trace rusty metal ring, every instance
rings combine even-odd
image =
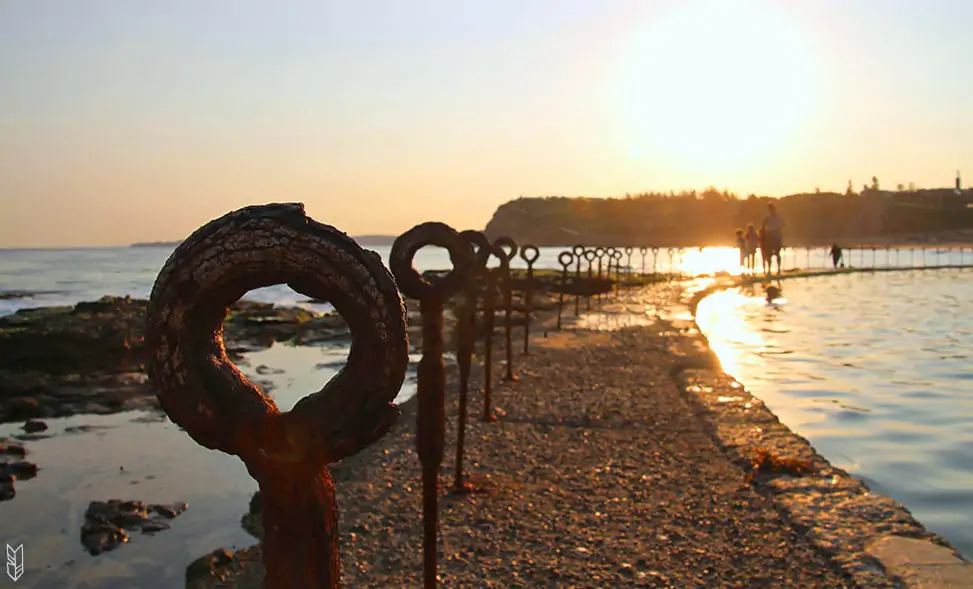
[[[572,264],[575,259],[575,255],[570,251],[562,251],[558,256],[558,260],[559,264],[566,268]]]
[[[619,260],[622,258],[623,254],[622,252],[616,249],[611,252],[610,257],[615,260]]]
[[[594,261],[596,257],[598,257],[596,252],[594,251],[596,250],[588,249],[584,251],[583,256],[587,261],[592,262]]]
[[[658,253],[660,248],[655,246],[654,245],[651,249],[654,254],[656,254]]]
[[[630,246],[628,246],[624,248],[624,253],[628,255],[630,255],[634,252],[634,248]]]
[[[530,265],[532,265],[538,259],[540,254],[539,250],[536,245],[531,244],[527,244],[522,246],[519,253],[521,258]],[[533,252],[533,255],[531,255],[527,252]]]
[[[596,247],[594,251],[595,255],[597,258],[601,258],[605,256],[606,252],[605,248],[600,247]]]
[[[475,248],[474,272],[480,272],[485,268],[491,253],[491,245],[486,237],[482,232],[474,230],[465,230],[459,233],[465,239]]]
[[[433,297],[443,300],[459,291],[467,281],[473,268],[474,259],[472,247],[469,241],[448,225],[438,222],[426,222],[414,227],[398,237],[393,243],[389,258],[389,266],[401,292],[408,297],[420,300]],[[434,284],[427,281],[413,268],[413,259],[418,250],[426,246],[438,246],[447,249],[453,268],[445,277]]]
[[[500,248],[508,262],[512,260],[516,255],[518,251],[518,245],[511,237],[502,236],[494,240],[494,246]],[[506,247],[510,248],[509,252],[501,248]]]
[[[640,254],[645,255],[649,252],[649,248],[644,246],[643,246],[639,248],[639,250]]]
[[[675,248],[670,248],[672,247],[668,248],[667,252],[670,257],[676,252]]]
[[[571,251],[576,257],[580,257],[583,256],[585,250],[585,246],[579,244],[574,246],[573,247]]]
[[[393,279],[377,254],[363,249],[343,232],[308,218],[301,203],[278,203],[239,209],[202,226],[175,249],[157,277],[147,306],[145,339],[147,347],[146,371],[154,384],[163,410],[201,446],[241,456],[252,469],[268,463],[328,463],[350,456],[382,436],[394,422],[398,412],[392,403],[404,380],[408,361],[405,309]],[[318,392],[306,396],[287,413],[281,414],[274,402],[249,381],[227,357],[222,337],[222,324],[230,306],[250,290],[282,283],[309,297],[329,301],[349,325],[353,341],[346,366]]]

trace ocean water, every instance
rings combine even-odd
[[[970,274],[946,270],[913,273],[844,276],[852,286],[824,287],[831,278],[784,282],[788,302],[772,311],[748,293],[727,293],[704,300],[699,317],[733,317],[724,347],[716,336],[713,344],[727,360],[727,368],[762,397],[790,425],[811,439],[824,455],[913,508],[920,520],[970,552],[963,538],[970,528],[971,450],[970,409],[961,392],[971,378],[961,351],[944,351],[967,341],[969,322],[962,318]],[[256,485],[237,458],[201,448],[174,424],[153,414],[125,413],[108,416],[83,415],[46,421],[51,428],[41,438],[25,441],[30,459],[42,469],[34,480],[17,482],[17,498],[0,503],[0,542],[24,546],[26,571],[15,586],[37,588],[165,588],[181,586],[186,565],[215,548],[242,548],[256,542],[238,525]],[[35,296],[0,299],[0,315],[28,307],[72,304],[109,294],[147,297],[157,274],[172,250],[163,247],[54,250],[0,250],[0,291],[33,291]],[[303,347],[280,344],[247,355],[239,366],[250,379],[267,385],[281,409],[289,409],[304,395],[319,388],[344,365],[348,349],[340,345]],[[152,535],[133,534],[131,542],[112,552],[90,557],[80,545],[80,528],[88,502],[112,498],[137,499],[155,503],[188,502],[191,508],[173,521],[172,529]],[[739,270],[737,253],[731,249],[633,251],[631,268],[690,274]],[[849,265],[944,265],[973,262],[973,252],[929,250],[893,252],[862,250],[845,253]],[[246,298],[322,310],[283,285],[249,292]],[[785,268],[827,266],[825,249],[785,251]],[[419,270],[448,268],[448,257],[442,249],[423,248],[414,261]],[[913,307],[885,300],[896,279],[912,286]],[[835,360],[821,350],[838,349],[856,369],[831,382]],[[558,248],[542,248],[536,268],[558,268]],[[940,359],[911,363],[925,347],[943,347]],[[652,321],[663,309],[645,308],[629,324]],[[0,425],[0,437],[18,437],[20,424]],[[415,393],[414,371],[400,393],[400,402]],[[876,355],[876,342],[888,345],[897,340],[903,344]],[[778,322],[764,333],[767,315]],[[373,248],[387,261],[388,248]],[[772,337],[777,348],[762,349]],[[869,398],[883,398],[882,403],[869,405]],[[793,362],[777,370],[773,362]],[[965,508],[966,521],[954,511]],[[891,379],[889,366],[900,371]],[[513,267],[526,266],[518,257]]]
[[[761,286],[716,292],[699,303],[697,321],[726,370],[763,401],[789,427],[806,438],[834,464],[866,482],[872,490],[901,501],[926,528],[946,538],[968,558],[973,558],[973,369],[970,346],[973,333],[973,269],[946,269],[800,278],[780,281],[784,299],[768,305]]]

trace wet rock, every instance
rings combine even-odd
[[[126,530],[138,530],[144,533],[151,533],[169,529],[171,520],[186,510],[189,506],[185,503],[165,505],[148,505],[140,501],[124,501],[113,499],[106,502],[92,501],[84,515],[85,522],[81,529],[81,543],[90,554],[95,555],[112,550],[130,540]]]
[[[251,499],[248,512],[242,517],[241,522],[242,528],[257,539],[262,539],[263,534],[262,505],[260,498],[260,491],[256,491]]]
[[[7,472],[0,471],[0,501],[5,501],[13,499],[15,496],[14,479],[13,475]]]
[[[12,462],[0,462],[0,475],[8,474],[19,480],[28,480],[36,477],[38,469],[36,464],[23,460]]]
[[[34,433],[44,431],[48,429],[47,423],[37,420],[29,420],[24,423],[22,428],[25,432],[30,433]]]
[[[4,440],[0,440],[0,453],[13,457],[23,458],[27,453],[23,445]]]
[[[39,402],[37,399],[29,397],[14,397],[6,400],[6,416],[8,421],[18,421],[41,416],[41,412]]]
[[[186,572],[186,581],[187,585],[202,577],[208,577],[213,575],[219,569],[225,567],[233,562],[233,555],[225,549],[216,549],[211,553],[197,559],[188,566]]]

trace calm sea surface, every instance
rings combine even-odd
[[[967,557],[973,557],[973,369],[970,346],[973,335],[973,270],[927,270],[869,274],[852,274],[780,281],[784,300],[769,306],[760,287],[722,291],[704,299],[697,310],[697,321],[726,370],[741,381],[793,430],[809,439],[822,456],[866,482],[872,490],[901,501],[928,529],[948,538]]]
[[[698,319],[729,371],[768,403],[784,422],[810,439],[827,458],[868,481],[872,488],[904,502],[927,527],[946,536],[968,555],[973,553],[973,406],[968,394],[972,373],[966,348],[973,322],[969,300],[973,273],[945,270],[783,281],[786,303],[768,308],[758,293],[734,291],[717,294],[701,303]],[[81,416],[48,420],[50,436],[26,443],[30,459],[42,469],[36,479],[18,483],[16,499],[0,503],[0,542],[24,544],[26,571],[15,587],[49,588],[167,588],[182,585],[186,564],[218,547],[244,547],[256,542],[238,525],[256,485],[237,458],[202,449],[172,423],[147,414],[129,413],[107,416]],[[0,301],[0,315],[25,307],[73,304],[108,294],[147,297],[157,273],[172,250],[166,248],[110,248],[62,250],[0,250],[0,291],[32,291],[44,294]],[[174,520],[172,529],[153,536],[134,534],[129,545],[93,558],[83,550],[78,536],[88,502],[111,498],[190,503],[190,510]],[[302,396],[321,387],[342,365],[348,354],[345,347],[297,347],[280,344],[248,355],[240,367],[249,378],[270,382],[278,405],[287,410]],[[732,267],[737,257],[733,250],[647,251],[644,267],[705,273]],[[875,265],[973,262],[973,255],[932,251],[877,254]],[[246,298],[287,305],[311,303],[282,285],[250,292]],[[785,266],[825,267],[825,251],[791,250],[785,255]],[[419,270],[449,267],[444,250],[424,248],[414,262]],[[558,268],[558,248],[542,248],[537,268]],[[846,253],[851,265],[871,264],[872,251]],[[21,434],[18,424],[0,425],[0,438]],[[414,395],[414,375],[410,375],[399,398]],[[641,269],[643,257],[635,249],[630,265]],[[644,309],[640,314],[650,321],[658,309]],[[389,248],[370,248],[387,259]]]

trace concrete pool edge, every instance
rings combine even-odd
[[[702,300],[714,292],[758,282],[849,273],[845,271],[795,272],[773,277],[747,276],[724,279],[698,291],[684,290],[679,304],[688,307],[692,320],[671,320],[674,330],[669,351],[679,359],[679,367],[673,374],[680,388],[727,457],[745,469],[751,469],[754,450],[763,449],[774,455],[808,462],[816,471],[815,475],[794,477],[784,474],[755,478],[752,483],[759,492],[770,500],[782,518],[857,584],[864,588],[893,587],[959,589],[973,588],[973,562],[967,561],[943,538],[930,532],[914,518],[906,507],[888,497],[871,492],[865,484],[833,465],[816,451],[809,441],[791,430],[741,384],[725,372],[696,321],[696,310]]]

